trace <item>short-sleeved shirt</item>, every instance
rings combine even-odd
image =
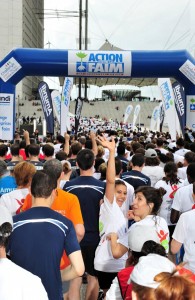
[[[83,224],[83,220],[81,212],[80,205],[78,198],[74,195],[70,193],[68,193],[60,189],[57,189],[57,194],[52,204],[51,209],[52,209],[64,216],[72,221],[74,225],[81,224]],[[21,209],[21,211],[26,211],[26,210],[31,208],[32,204],[32,198],[31,194],[28,194]],[[61,261],[60,268],[63,269],[69,265],[70,263],[68,258],[65,252],[64,251]]]
[[[136,170],[131,170],[133,171],[130,171],[122,173],[121,178],[122,179],[127,182],[133,186],[135,190],[140,186],[151,186],[151,181],[149,177],[140,172]]]
[[[20,189],[16,189],[12,191],[9,193],[4,194],[0,199],[0,204],[1,204],[7,208],[12,215],[13,216],[19,213],[22,206],[26,197],[29,192],[28,188],[24,188]]]
[[[159,188],[161,187],[165,189],[166,190],[166,194],[163,196],[163,200],[158,214],[159,216],[164,218],[169,226],[172,225],[173,225],[170,220],[171,210],[172,205],[174,201],[175,194],[176,194],[178,189],[183,186],[183,181],[181,180],[176,184],[170,184],[170,182],[167,183],[166,181],[162,180],[161,180],[156,183],[155,188]]]
[[[62,300],[62,287],[60,271],[60,262],[63,251],[65,250],[68,255],[80,249],[77,239],[74,227],[72,222],[60,214],[47,207],[34,207],[18,215],[13,218],[14,223],[13,230],[10,240],[10,255],[13,262],[25,269],[40,277],[50,300]]]
[[[176,210],[182,213],[187,211],[191,210],[192,207],[194,203],[192,195],[193,191],[193,186],[194,185],[190,184],[189,185],[182,187],[176,192],[172,206],[172,209]]]
[[[195,210],[191,210],[191,211],[186,212],[181,215],[175,229],[172,237],[177,241],[182,244],[184,244],[184,248],[185,252],[184,257],[184,262],[186,262],[185,267],[186,268],[190,270],[194,273],[195,273]]]
[[[80,204],[83,218],[85,227],[85,235],[80,244],[82,246],[96,246],[99,242],[99,222],[100,200],[104,198],[105,182],[96,179],[92,176],[80,176],[70,181],[66,182],[64,189],[68,192],[75,194],[78,197]]]

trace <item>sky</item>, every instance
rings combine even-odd
[[[89,13],[88,20],[88,35],[89,39],[88,50],[98,50],[104,43],[106,39],[112,44],[124,50],[174,50],[187,49],[194,57],[195,53],[195,19],[193,13],[195,10],[195,0],[88,0]],[[44,30],[45,36],[44,47],[54,49],[78,49],[79,23],[78,13],[79,9],[79,0],[45,0],[45,19]],[[147,87],[142,89],[142,96],[147,96],[159,98],[160,94],[157,87]],[[100,97],[101,93],[101,89],[94,87],[90,89],[89,98]],[[46,78],[50,88],[58,88],[58,78]],[[72,17],[63,17],[64,11],[68,11],[67,15],[72,15]],[[73,88],[73,97],[77,97],[77,91]],[[85,8],[85,0],[83,0],[83,11]],[[83,32],[84,30],[84,20],[83,22]]]

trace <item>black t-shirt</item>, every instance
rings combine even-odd
[[[91,176],[80,176],[72,180],[67,181],[63,189],[68,192],[72,193],[78,197],[80,203],[85,229],[85,235],[80,244],[82,246],[96,246],[99,242],[99,220],[100,200],[103,199],[105,190],[105,182],[98,180]]]

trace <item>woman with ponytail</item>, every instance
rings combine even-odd
[[[177,175],[177,167],[175,163],[173,162],[169,162],[164,166],[164,170],[165,176],[162,180],[160,180],[156,183],[155,188],[159,188],[161,187],[166,190],[166,194],[163,197],[162,205],[161,206],[158,215],[166,220],[169,228],[170,236],[171,237],[175,227],[175,225],[171,223],[170,218],[172,204],[174,200],[174,196],[177,190],[182,186],[183,186],[183,180],[178,178]]]

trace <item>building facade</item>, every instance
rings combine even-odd
[[[43,16],[44,8],[44,0],[1,0],[0,3],[1,18],[0,19],[0,60],[2,60],[12,49],[17,48],[44,48],[44,18],[40,19],[40,16]],[[20,101],[29,99],[37,89],[38,84],[42,78],[36,76],[32,77],[29,76],[24,78],[16,87],[16,108]]]

